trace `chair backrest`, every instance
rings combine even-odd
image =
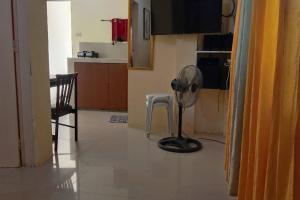
[[[74,85],[76,86],[77,84],[77,78],[78,74],[76,73],[73,74],[57,75],[56,74],[57,82],[57,88],[56,107],[56,114],[63,113],[61,112],[66,112],[70,110],[70,102]]]

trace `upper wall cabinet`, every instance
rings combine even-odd
[[[151,34],[151,0],[129,0],[129,46],[128,44],[129,52],[129,59],[128,57],[129,64],[129,68],[136,69],[140,69],[151,70],[153,67],[153,50],[154,40]]]

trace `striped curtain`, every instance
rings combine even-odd
[[[232,194],[237,183],[235,176],[239,176],[238,187],[238,200],[281,200],[300,199],[298,189],[294,190],[299,180],[299,147],[294,144],[299,144],[300,133],[298,124],[300,101],[299,93],[300,23],[300,0],[250,0],[251,8],[250,34],[248,50],[240,47],[243,40],[241,34],[245,36],[247,32],[243,32],[241,27],[243,18],[243,7],[248,1],[240,0],[236,29],[239,30],[234,41],[238,44],[234,44],[233,65],[231,71],[235,77],[231,79],[233,85],[230,91],[230,102],[228,115],[227,132],[226,161],[227,176]],[[247,79],[245,96],[239,91],[237,85],[240,80],[238,68],[242,66],[239,55],[243,55],[243,49],[247,51]],[[237,115],[243,111],[243,120]],[[239,146],[242,159],[233,159],[239,157]]]
[[[231,141],[231,145],[226,146],[228,152],[227,156],[228,156],[228,175],[227,179],[229,184],[229,191],[232,196],[237,194],[239,178],[240,158],[242,136],[243,124],[244,102],[246,83],[247,75],[248,53],[249,39],[251,19],[252,4],[252,0],[243,0],[238,2],[239,4],[239,13],[238,17],[239,17],[237,29],[237,38],[236,42],[237,42],[232,59],[234,60],[231,73],[233,80],[232,88],[230,89],[230,93],[232,97],[230,101],[231,105],[229,107],[231,115],[231,121],[228,123],[227,134],[228,139]]]

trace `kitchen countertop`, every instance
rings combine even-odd
[[[72,63],[79,62],[96,63],[128,63],[128,60],[127,59],[111,58],[68,58],[68,62],[70,63],[71,61]]]

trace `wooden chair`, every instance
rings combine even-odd
[[[51,106],[51,117],[53,121],[51,122],[55,124],[55,135],[52,136],[53,140],[55,143],[55,152],[57,152],[58,146],[58,129],[59,125],[60,125],[75,129],[75,140],[77,143],[78,139],[78,119],[77,98],[77,78],[78,74],[76,72],[75,74],[57,75],[56,76],[57,93],[56,100],[56,104],[53,106]],[[59,118],[69,114],[75,114],[75,126],[59,123]],[[75,106],[73,107],[70,105],[70,101],[72,96],[72,92],[74,87],[75,87]]]

